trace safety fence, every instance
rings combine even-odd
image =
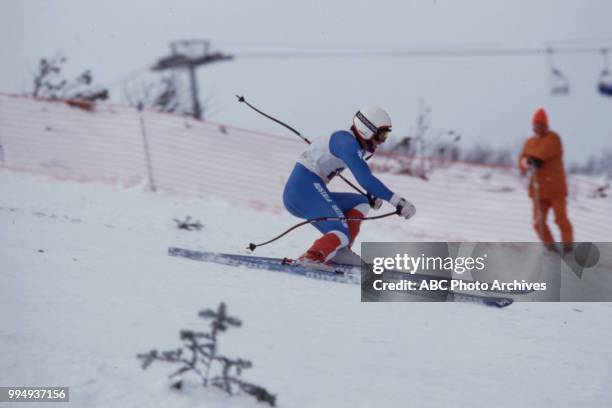
[[[147,110],[140,112],[132,107],[111,105],[98,105],[95,111],[90,112],[67,104],[62,101],[44,101],[14,96],[0,95],[0,144],[2,148],[0,162],[4,167],[21,170],[45,172],[56,177],[81,180],[120,182],[130,185],[146,181],[152,189],[178,193],[216,196],[262,208],[279,207],[279,196],[282,186],[281,174],[286,174],[302,147],[298,141],[283,137],[247,131],[240,129]]]
[[[278,136],[146,110],[140,112],[132,107],[101,104],[90,110],[62,101],[38,100],[26,97],[0,94],[0,165],[6,169],[44,173],[55,177],[85,181],[121,182],[129,186],[145,182],[153,189],[179,194],[218,197],[265,211],[282,211],[282,189],[296,159],[306,146],[294,136]],[[415,177],[411,167],[423,162],[424,158],[407,158],[390,154],[377,154],[372,164],[380,178],[396,191],[414,201],[420,214],[413,224],[416,236],[424,240],[533,240],[530,203],[525,192],[526,181],[513,168],[498,168],[465,163],[429,162],[427,176]],[[570,214],[576,225],[577,239],[607,241],[611,234],[606,226],[612,213],[610,198],[597,196],[597,185],[590,180],[570,177]],[[350,191],[341,181],[333,181],[329,188]],[[448,225],[461,225],[459,230]]]

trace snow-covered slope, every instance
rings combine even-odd
[[[133,108],[101,105],[92,113],[57,103],[0,94],[0,385],[70,385],[72,407],[137,407],[256,406],[248,396],[235,399],[193,386],[180,393],[167,390],[170,367],[155,366],[143,373],[134,355],[156,347],[163,349],[177,347],[179,329],[203,327],[196,311],[227,302],[230,313],[244,319],[244,327],[224,335],[220,343],[224,354],[252,359],[256,365],[245,376],[279,394],[280,407],[456,406],[463,407],[568,406],[600,407],[612,405],[612,352],[607,348],[612,327],[610,304],[516,304],[500,311],[467,304],[361,304],[359,288],[274,273],[200,263],[166,256],[168,245],[244,254],[247,243],[264,241],[296,222],[280,206],[280,194],[293,162],[304,146],[296,140],[150,112],[140,115]],[[534,241],[524,182],[513,171],[456,164],[436,167],[428,181],[389,172],[378,172],[385,183],[417,204],[417,216],[407,222],[395,217],[364,224],[359,241],[424,241],[449,240]],[[611,198],[593,198],[594,183],[571,177],[569,211],[579,241],[610,241]],[[297,256],[318,236],[313,228],[303,227],[275,244],[256,250],[262,256]],[[202,232],[177,230],[172,219],[189,215],[203,223]],[[393,169],[394,158],[375,159],[374,165]],[[332,182],[331,189],[347,189],[338,181]],[[159,188],[157,194],[148,191],[151,184]]]
[[[226,301],[230,313],[244,319],[244,327],[224,334],[220,344],[225,354],[253,359],[255,366],[244,375],[279,395],[278,404],[284,407],[438,407],[442,406],[473,407],[603,407],[612,405],[612,352],[609,347],[612,306],[608,304],[515,304],[501,311],[468,304],[419,303],[361,304],[358,286],[333,284],[270,272],[204,264],[166,256],[168,245],[241,253],[248,242],[267,238],[297,221],[285,213],[264,212],[211,197],[205,199],[146,192],[144,187],[123,188],[118,185],[63,181],[4,169],[0,171],[0,385],[64,385],[72,387],[70,407],[258,407],[248,396],[230,400],[218,391],[207,391],[194,386],[181,393],[168,390],[166,377],[172,367],[154,366],[143,373],[134,355],[154,347],[171,348],[178,345],[178,329],[203,327],[196,311]],[[532,240],[527,198],[489,190],[484,178],[463,172],[453,182],[450,174],[412,188],[420,212],[413,222],[370,223],[363,228],[362,240],[424,240],[433,236],[477,239],[500,238]],[[609,200],[593,200],[593,205],[572,204],[571,210],[582,239],[610,237],[604,221],[612,218]],[[304,228],[273,245],[258,250],[259,255],[297,255],[316,236],[313,229]],[[201,220],[205,227],[199,232],[178,231],[171,219],[188,215]],[[451,191],[461,185],[460,176],[474,188],[448,201],[430,192],[428,185]],[[506,210],[522,225],[495,224],[487,217]],[[468,213],[450,210],[477,202],[483,206]],[[486,218],[481,229],[469,224],[481,214]],[[392,185],[400,176],[388,176]]]

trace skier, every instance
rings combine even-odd
[[[372,174],[364,158],[365,152],[374,153],[378,146],[386,140],[391,130],[391,120],[388,114],[379,107],[363,108],[355,114],[350,131],[343,130],[337,131],[328,136],[315,140],[299,158],[286,184],[283,195],[283,202],[288,211],[295,216],[304,219],[312,219],[324,217],[345,217],[350,220],[332,220],[312,223],[324,235],[316,240],[308,250],[297,259],[298,264],[324,269],[333,269],[328,262],[357,265],[361,264],[361,258],[350,249],[360,229],[361,220],[367,215],[370,207],[379,209],[384,200],[396,207],[397,213],[407,219],[411,218],[416,212],[414,205],[393,192]],[[368,194],[330,192],[326,185],[335,176],[339,174],[347,167]]]
[[[553,243],[554,239],[547,224],[548,211],[552,208],[555,220],[561,232],[561,240],[565,245],[564,250],[570,248],[573,241],[573,228],[567,214],[567,204],[566,199],[568,191],[563,163],[563,152],[561,140],[558,134],[549,129],[548,119],[544,109],[538,109],[534,115],[532,120],[534,135],[527,139],[518,160],[520,172],[524,173],[533,168],[528,191],[533,203],[533,226],[538,236],[542,242],[549,245]]]

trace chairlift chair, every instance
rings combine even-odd
[[[605,48],[601,50],[604,60],[604,67],[599,77],[598,85],[598,89],[601,94],[607,96],[612,96],[612,76],[610,72],[610,66],[608,56],[608,50],[609,49]]]
[[[547,48],[548,61],[550,68],[549,84],[551,95],[556,96],[568,95],[570,92],[570,85],[569,81],[561,71],[555,65],[553,59],[553,51],[550,47],[548,50]]]

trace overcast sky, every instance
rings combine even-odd
[[[171,1],[67,1],[17,0],[0,2],[0,50],[2,57],[0,84],[1,92],[20,92],[30,87],[30,78],[39,57],[61,53],[68,58],[67,70],[71,75],[91,67],[96,83],[110,87],[114,101],[123,101],[124,78],[137,82],[148,78],[146,68],[169,51],[169,40],[194,38],[211,39],[213,49],[228,53],[277,48],[308,50],[319,48],[350,49],[364,48],[418,50],[454,48],[612,47],[612,0],[524,0],[502,1],[485,0],[341,1],[213,1],[193,0]],[[235,102],[234,93],[244,94],[252,102],[287,121],[311,137],[348,126],[353,113],[364,105],[379,104],[391,112],[396,136],[413,131],[421,97],[432,109],[430,118],[433,129],[453,129],[464,136],[462,143],[484,142],[497,146],[517,146],[530,133],[531,114],[539,105],[548,109],[552,127],[562,135],[568,161],[583,159],[612,144],[612,98],[598,95],[595,85],[604,63],[601,54],[555,55],[555,63],[571,82],[571,95],[551,97],[548,83],[550,68],[544,56],[464,57],[421,58],[263,59],[242,58],[201,68],[198,74],[203,100],[212,96],[212,121],[273,133],[286,132]]]

